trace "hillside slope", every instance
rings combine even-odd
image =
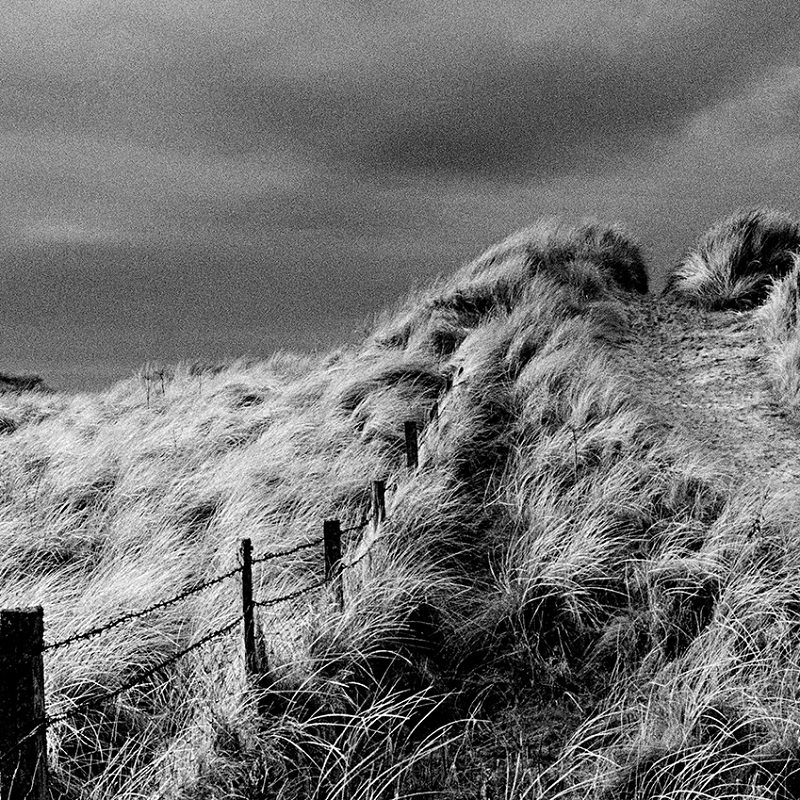
[[[173,798],[376,800],[388,797],[638,800],[646,798],[783,797],[800,772],[800,670],[796,665],[800,560],[796,505],[736,481],[767,463],[766,482],[792,457],[791,442],[759,402],[732,428],[752,350],[739,317],[698,315],[643,299],[648,280],[639,248],[621,230],[593,223],[568,226],[547,220],[506,240],[388,313],[364,343],[321,357],[276,356],[268,362],[150,370],[97,396],[3,395],[0,446],[0,606],[45,605],[45,636],[52,645],[44,655],[50,764],[55,796],[74,800]],[[257,627],[269,667],[255,683],[243,671],[237,550],[246,535],[264,558],[256,567]],[[330,517],[348,529],[343,608],[326,587],[318,536]],[[390,486],[388,520],[362,529],[375,478]],[[402,429],[409,418],[424,425],[421,468],[406,467]],[[427,421],[434,402],[443,410],[439,421]]]
[[[628,307],[631,323],[625,341],[616,349],[614,362],[624,380],[630,380],[631,396],[646,406],[651,414],[710,457],[738,483],[743,480],[757,483],[772,492],[800,486],[800,425],[786,414],[772,388],[759,335],[754,325],[752,311],[711,311],[651,297],[631,299]]]

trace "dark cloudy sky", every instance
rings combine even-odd
[[[2,371],[40,373],[53,385],[70,389],[99,387],[129,374],[146,360],[267,354],[277,348],[327,347],[352,335],[370,314],[431,275],[453,269],[492,242],[543,214],[587,215],[623,223],[640,238],[659,274],[710,224],[738,207],[764,204],[800,213],[800,8],[794,0],[549,0],[78,0],[7,0],[0,34],[0,251],[2,255]]]

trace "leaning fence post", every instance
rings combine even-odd
[[[404,422],[405,432],[405,441],[407,466],[410,471],[416,470],[418,464],[418,451],[417,424],[415,420],[409,420]]]
[[[249,537],[241,540],[242,583],[242,602],[245,660],[245,669],[248,676],[254,676],[258,671],[258,667],[255,640],[255,628],[252,583],[252,544]]]
[[[343,577],[341,559],[341,530],[339,520],[325,520],[323,529],[324,535],[325,581],[330,585],[333,581],[334,594],[340,611],[343,610],[344,604]]]
[[[44,800],[48,797],[43,662],[43,608],[39,606],[32,608],[0,610],[0,799],[5,800]]]
[[[386,518],[385,495],[385,480],[375,480],[372,482],[371,495],[371,516],[374,527],[376,527]]]

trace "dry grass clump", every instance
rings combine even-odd
[[[800,247],[800,222],[786,213],[764,209],[755,209],[736,213],[710,228],[700,239],[696,248],[677,265],[669,277],[666,292],[682,300],[712,309],[735,308],[749,308],[763,301],[773,280],[785,276],[792,266],[792,256]]]
[[[733,500],[714,472],[633,404],[603,349],[627,330],[623,288],[642,288],[637,248],[612,228],[548,226],[504,245],[409,302],[364,344],[323,357],[277,356],[267,362],[149,367],[103,394],[79,397],[7,395],[0,408],[15,426],[0,438],[0,601],[5,606],[44,604],[48,640],[58,639],[173,595],[235,566],[239,539],[250,536],[257,554],[310,541],[333,516],[349,528],[365,514],[374,477],[390,485],[388,520],[346,538],[346,606],[340,612],[325,588],[259,611],[258,636],[269,670],[255,686],[245,681],[238,633],[212,641],[130,691],[51,727],[49,744],[56,795],[69,798],[364,798],[440,796],[505,798],[729,796],[777,796],[796,779],[796,598],[793,506],[741,493]],[[46,657],[47,698],[52,713],[69,709],[236,619],[239,584],[233,580]],[[316,546],[256,568],[256,597],[275,597],[321,578],[322,554]],[[404,470],[403,420],[423,423],[420,470]],[[437,399],[440,417],[429,423],[428,412]]]
[[[568,296],[560,295],[560,301],[581,306],[586,300],[613,297],[629,292],[647,293],[647,274],[640,247],[620,229],[591,222],[570,224],[558,219],[544,219],[491,248],[448,279],[442,280],[430,290],[410,298],[402,311],[380,325],[372,339],[380,347],[398,347],[440,358],[453,354],[471,329],[493,314],[502,315],[526,303],[531,297],[531,286],[537,277],[543,277],[568,290]]]
[[[583,281],[596,267],[596,277],[605,287],[644,294],[647,290],[647,272],[640,248],[621,228],[588,221],[573,224],[558,218],[538,220],[534,225],[512,235],[502,242],[490,248],[464,269],[467,274],[474,277],[516,256],[521,256],[531,272],[542,271],[550,276],[568,283]]]
[[[564,751],[557,776],[545,796],[638,798],[643,797],[730,797],[787,798],[796,796],[800,783],[797,737],[800,709],[797,700],[797,550],[793,543],[799,521],[794,502],[778,498],[759,509],[749,500],[730,508],[718,519],[700,550],[689,557],[687,567],[705,582],[712,578],[714,599],[710,612],[680,654],[647,657],[609,699],[602,711],[587,721]]]

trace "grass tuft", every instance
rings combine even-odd
[[[712,309],[736,308],[741,309],[750,308],[763,302],[774,280],[785,276],[792,267],[792,257],[800,248],[800,222],[786,213],[765,209],[756,209],[735,213],[712,227],[701,237],[697,245],[671,273],[665,291],[680,300]]]

